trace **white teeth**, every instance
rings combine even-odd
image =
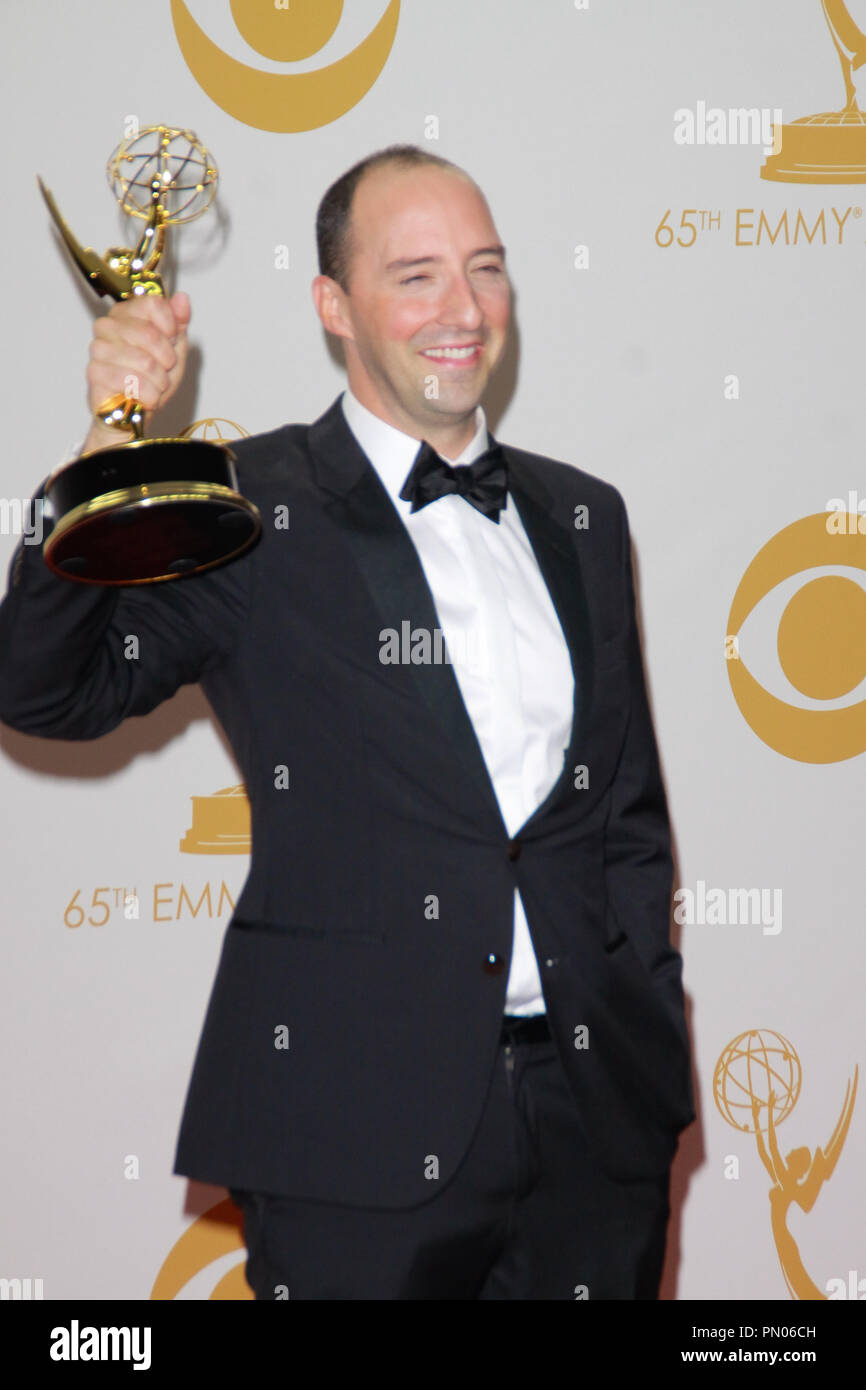
[[[423,355],[439,357],[450,357],[460,359],[466,358],[472,355],[476,352],[476,345],[462,348],[445,347],[424,351]]]

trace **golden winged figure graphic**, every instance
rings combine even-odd
[[[819,1290],[806,1271],[797,1244],[787,1225],[788,1210],[793,1202],[806,1213],[811,1212],[823,1185],[832,1175],[846,1138],[854,1107],[859,1069],[855,1065],[853,1081],[848,1081],[839,1119],[825,1149],[817,1145],[813,1154],[806,1145],[792,1149],[784,1160],[779,1148],[774,1120],[775,1093],[771,1090],[765,1103],[753,1096],[752,1109],[757,1145],[763,1163],[774,1184],[770,1191],[771,1223],[785,1281],[792,1297],[801,1300],[824,1300],[827,1296]],[[765,1144],[759,1121],[761,1108],[766,1108],[767,1141]]]
[[[846,93],[846,111],[857,111],[856,93],[852,73],[866,62],[866,37],[853,20],[848,10],[845,0],[822,0],[822,7],[841,63]]]

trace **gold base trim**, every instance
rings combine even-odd
[[[781,149],[768,157],[760,172],[762,178],[771,181],[795,183],[830,184],[866,183],[866,125],[861,121],[844,121],[841,113],[822,113],[781,127]]]
[[[190,831],[179,842],[179,849],[183,852],[189,854],[214,855],[239,854],[249,855],[251,851],[251,842],[249,836],[233,840],[224,840],[208,841],[199,839]]]
[[[156,484],[142,484],[114,490],[91,499],[64,514],[54,527],[43,548],[45,563],[63,578],[86,583],[97,583],[106,586],[152,584],[203,572],[238,556],[247,550],[261,532],[261,521],[258,508],[237,492],[223,484],[180,481]],[[94,580],[67,573],[53,563],[53,554],[59,542],[79,527],[101,516],[126,507],[162,506],[172,502],[217,501],[245,512],[256,521],[253,533],[231,551],[181,574],[173,572],[148,577],[117,580],[102,579]]]

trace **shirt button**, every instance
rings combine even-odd
[[[513,862],[520,858],[522,850],[522,846],[518,839],[510,840],[506,851],[508,859]]]
[[[486,973],[493,975],[501,974],[504,969],[504,959],[495,953],[489,952],[485,959],[483,968]]]

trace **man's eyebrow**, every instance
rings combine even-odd
[[[430,256],[425,257],[413,258],[399,258],[388,263],[385,268],[389,271],[407,269],[415,266],[438,263],[442,258]]]
[[[442,258],[435,255],[415,258],[400,258],[393,260],[385,266],[386,271],[410,269],[417,266],[441,263]],[[505,259],[505,247],[499,244],[488,247],[480,248],[472,253],[469,259],[474,259],[479,256],[494,255]]]

